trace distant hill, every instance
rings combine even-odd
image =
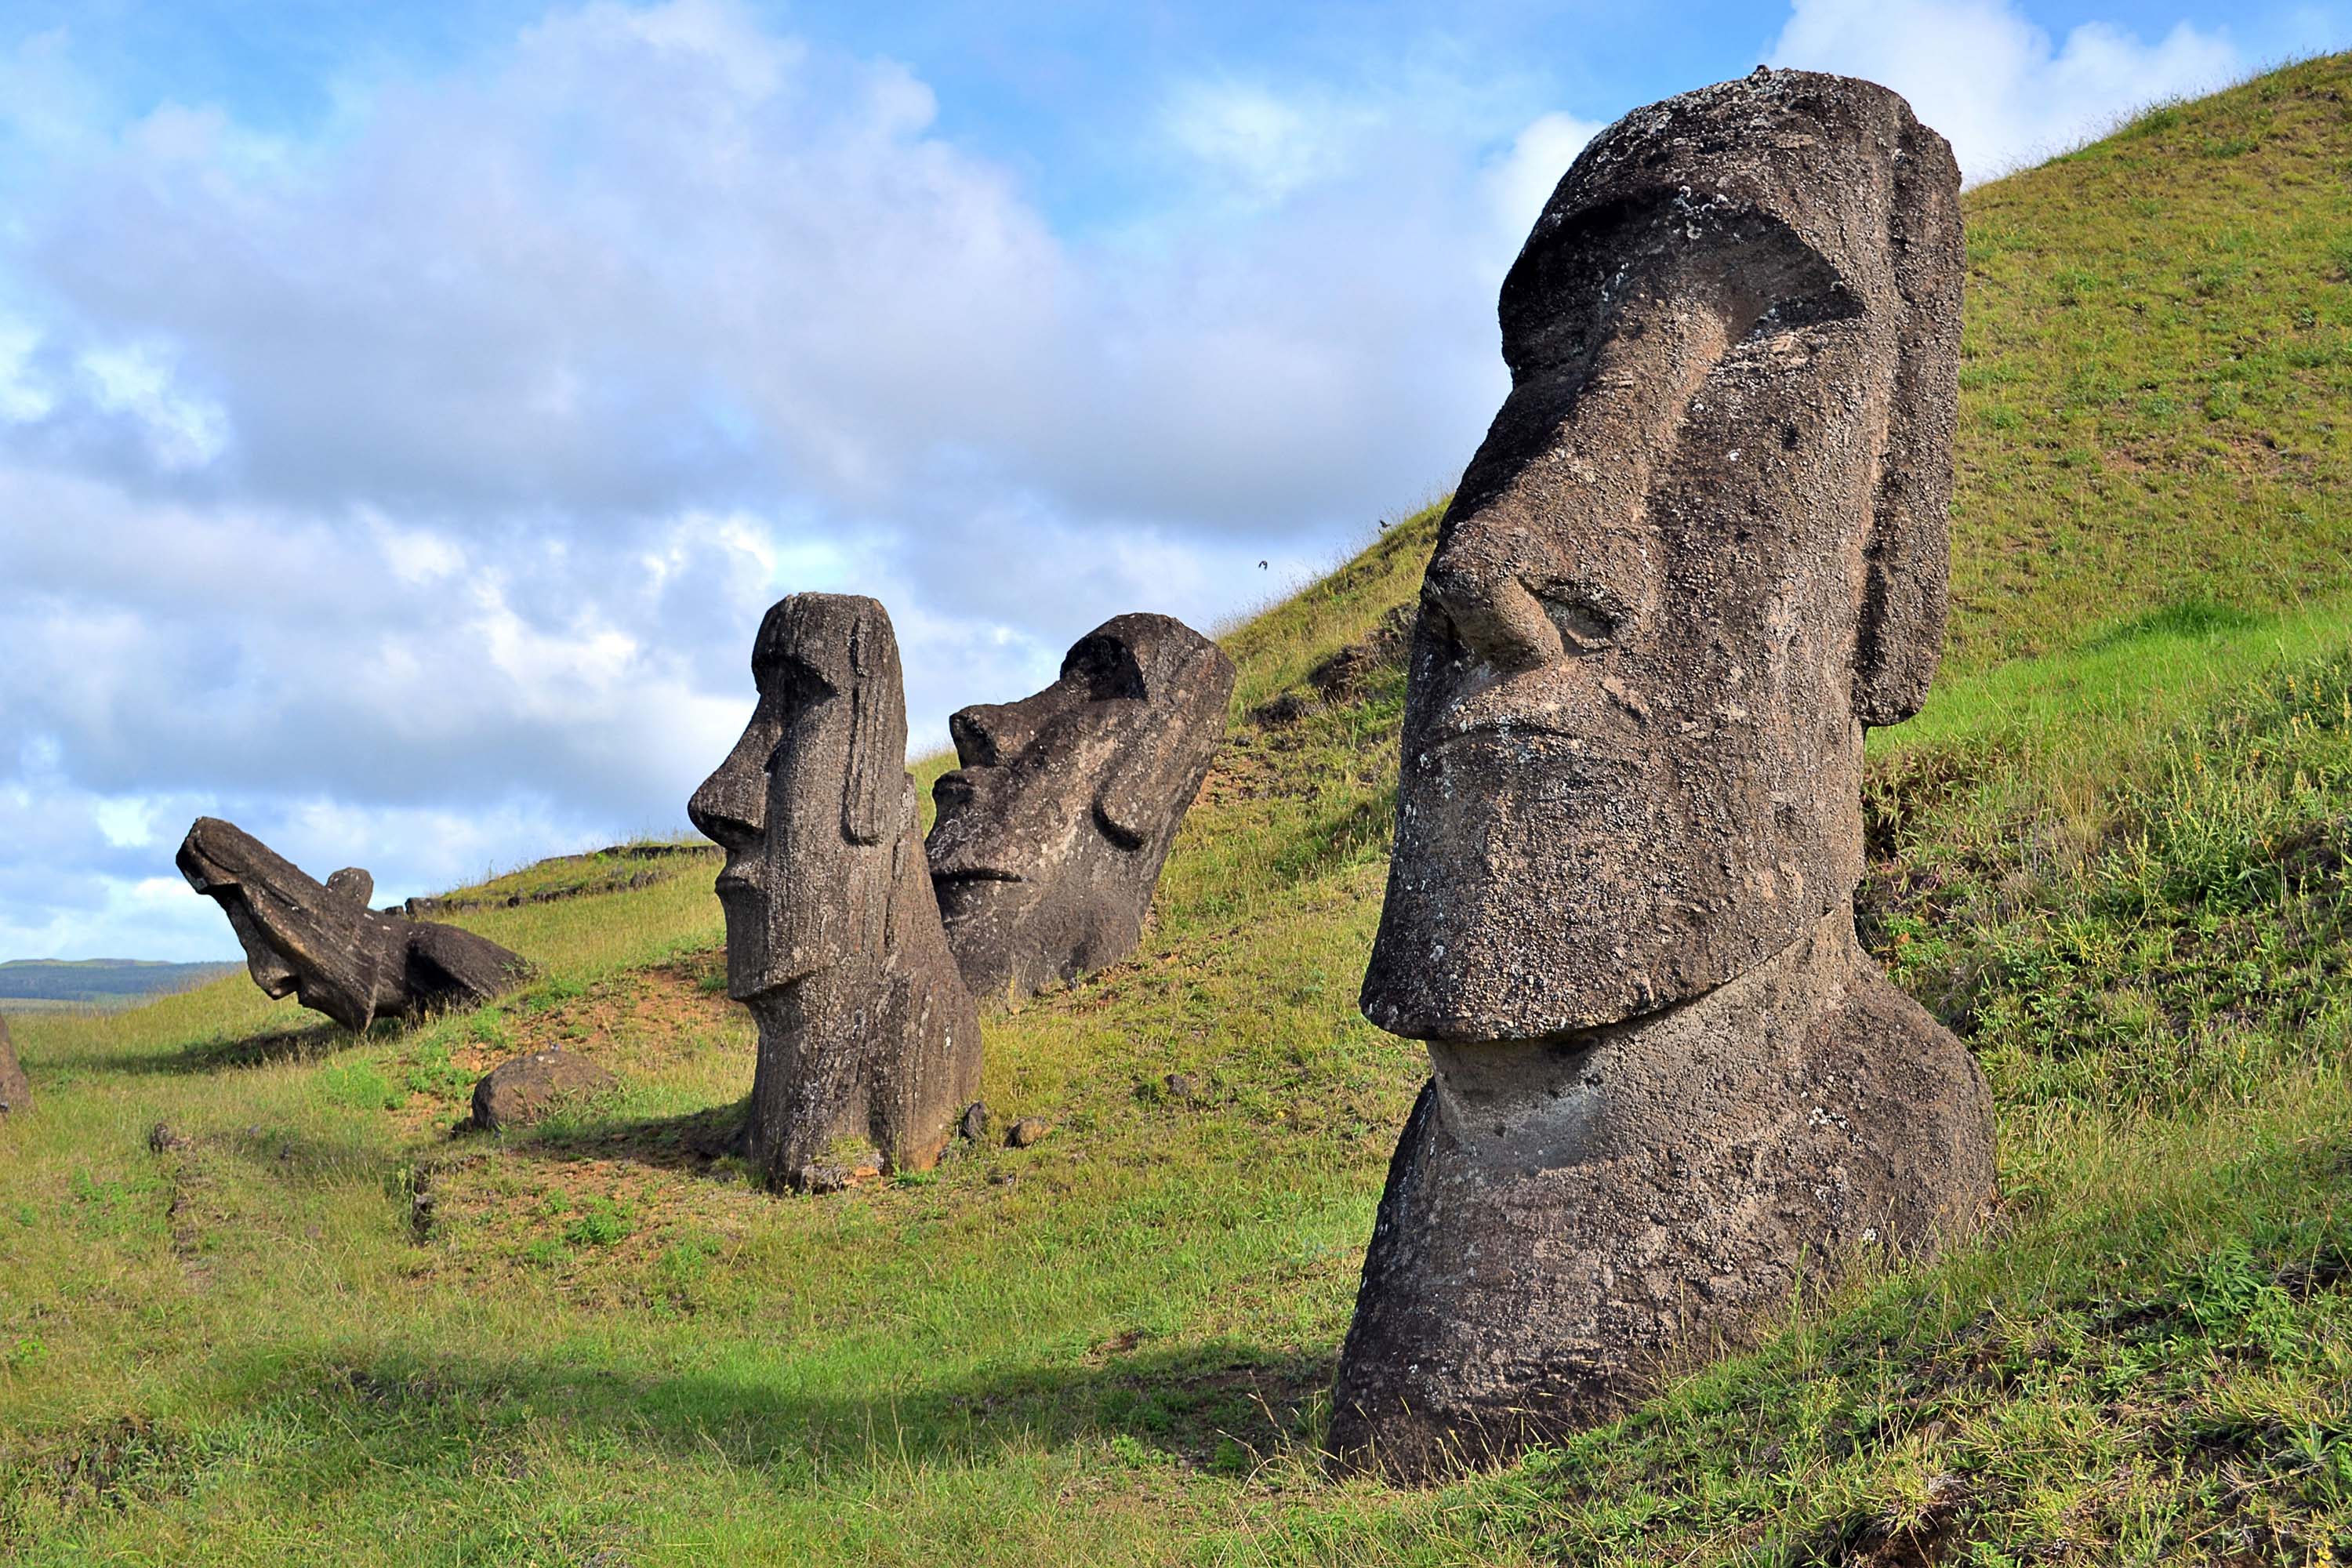
[[[235,972],[241,966],[233,963],[175,963],[117,959],[97,959],[79,961],[22,960],[0,963],[0,1011],[32,1011],[64,1005],[125,1006],[157,996],[189,990]]]

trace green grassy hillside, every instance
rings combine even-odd
[[[1974,193],[1953,662],[1918,721],[1873,738],[1865,940],[1983,1060],[2000,1105],[2004,1203],[1993,1234],[1947,1261],[1801,1303],[1762,1347],[1680,1381],[1633,1417],[1499,1474],[1430,1493],[1324,1479],[1313,1454],[1375,1198],[1423,1059],[1359,1019],[1353,1003],[1381,889],[1402,679],[1383,623],[1413,595],[1434,528],[1425,513],[1225,639],[1243,669],[1231,742],[1184,829],[1137,958],[991,1023],[986,1100],[1055,1128],[1033,1149],[969,1149],[931,1173],[813,1200],[758,1192],[723,1147],[751,1074],[752,1031],[722,994],[721,922],[700,862],[615,891],[604,868],[541,870],[467,896],[458,920],[541,961],[546,978],[504,1005],[356,1039],[233,981],[110,1019],[29,1018],[18,1029],[38,1106],[0,1128],[0,1549],[22,1563],[2315,1563],[2352,1558],[2352,624],[2345,616],[2342,414],[2350,61],[2335,58],[2148,118],[2111,142]],[[555,1041],[596,1056],[624,1081],[612,1099],[503,1141],[449,1134],[475,1075],[507,1053]]]

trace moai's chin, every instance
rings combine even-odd
[[[1958,1041],[1889,984],[1853,942],[1850,911],[1841,909],[1773,963],[1680,1007],[1571,1042],[1443,1047],[1392,1162],[1342,1361],[1328,1444],[1338,1464],[1413,1483],[1496,1459],[1623,1413],[1682,1357],[1740,1339],[1788,1305],[1798,1284],[1830,1280],[1853,1260],[1892,1249],[1916,1258],[1976,1225],[1993,1194],[1990,1102],[1981,1073]]]

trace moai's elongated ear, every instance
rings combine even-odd
[[[894,827],[905,772],[902,677],[893,631],[877,605],[871,615],[860,615],[852,624],[849,647],[851,716],[843,804],[843,827],[845,837],[854,844],[877,844]]]
[[[1897,368],[1871,533],[1867,541],[1853,695],[1856,716],[1867,726],[1895,725],[1918,711],[1940,659],[1948,605],[1949,522],[1964,263],[1957,164],[1943,137],[1912,121],[1895,157],[1888,240],[1900,306],[1896,334]]]

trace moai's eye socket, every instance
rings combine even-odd
[[[780,661],[772,689],[787,712],[795,713],[835,695],[836,689],[833,682],[814,666],[796,657],[788,657]]]

